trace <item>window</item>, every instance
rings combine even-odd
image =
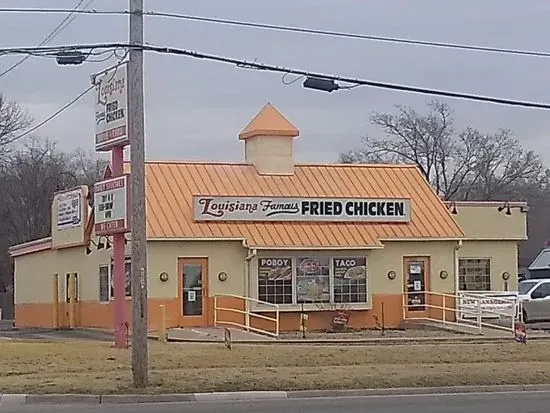
[[[287,257],[259,257],[258,262],[258,300],[278,304],[325,303],[368,303],[366,257],[348,257],[308,256],[295,258]]]
[[[475,259],[469,258],[467,259],[459,259],[459,281],[460,289],[464,291],[491,291],[491,280],[490,259]]]
[[[293,267],[291,258],[260,258],[258,261],[258,296],[260,301],[268,302],[278,304],[291,304],[293,296],[292,287],[292,279]]]
[[[367,284],[366,261],[365,257],[359,258],[333,258],[334,290],[334,303],[363,303],[367,301]]]
[[[107,265],[99,266],[99,298],[100,302],[108,302],[110,297],[109,284],[110,286],[109,279],[109,268]]]
[[[110,267],[107,265],[101,265],[99,268],[99,298],[100,302],[107,302],[114,297],[114,278],[113,276],[114,272],[112,259]],[[125,259],[125,297],[131,297],[132,293],[131,282],[131,260],[129,257]]]
[[[545,298],[550,295],[550,283],[541,283],[531,294],[531,298]]]
[[[66,302],[69,303],[69,285],[70,273],[67,273],[66,275],[65,292],[66,298]],[[78,302],[78,290],[79,292],[78,283],[78,274],[75,274],[75,302]]]
[[[328,257],[318,258],[307,257],[303,258],[297,258],[296,277],[296,294],[298,303],[323,303],[330,302],[330,270]]]
[[[131,276],[131,258],[127,257],[125,260],[125,297],[132,297]],[[114,296],[114,265],[111,259],[111,268],[110,287],[110,293],[112,299]]]

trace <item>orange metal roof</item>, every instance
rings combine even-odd
[[[296,165],[295,174],[290,176],[271,176],[259,175],[254,166],[240,163],[173,162],[151,162],[146,163],[147,229],[149,238],[221,238],[246,239],[251,247],[313,248],[318,247],[366,248],[380,246],[380,239],[461,238],[464,234],[444,204],[434,192],[418,169],[414,166],[325,164],[319,165]],[[263,196],[356,197],[388,197],[411,198],[411,221],[407,223],[390,224],[378,223],[273,222],[197,222],[193,220],[192,195]]]
[[[299,135],[298,129],[278,110],[270,103],[267,103],[249,123],[242,130],[239,135],[239,139],[247,139],[256,136],[282,136],[295,137]]]

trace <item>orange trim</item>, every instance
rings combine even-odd
[[[457,206],[469,206],[473,207],[486,206],[495,207],[502,206],[507,203],[511,207],[524,207],[528,206],[528,202],[518,201],[443,201],[446,206],[452,206],[453,204]]]
[[[349,326],[353,328],[381,328],[383,319],[386,328],[399,328],[402,320],[402,296],[398,294],[378,294],[372,296],[372,310],[350,310],[351,316]],[[95,301],[80,301],[76,303],[75,322],[76,327],[91,327],[109,329],[113,328],[113,302],[102,303]],[[41,303],[39,304],[15,304],[15,322],[17,327],[52,327],[53,303]],[[177,296],[173,298],[150,298],[148,302],[148,331],[158,330],[160,323],[160,305],[166,305],[166,328],[171,328],[190,325],[182,324],[180,315],[181,301]],[[334,310],[309,312],[308,330],[325,330],[329,329]],[[300,311],[280,313],[280,331],[298,331],[300,323]],[[69,319],[68,304],[62,300],[59,304],[59,327],[68,327]],[[251,316],[251,325],[270,331],[274,329],[273,324]],[[219,315],[221,319],[244,322],[243,316],[236,313],[227,313]],[[230,308],[240,308],[244,309],[244,305],[236,299],[219,303]],[[131,300],[127,300],[126,305],[126,317],[131,328]],[[213,298],[208,296],[208,306],[212,310]],[[274,315],[262,312],[263,315]],[[214,313],[209,313],[210,319]],[[212,324],[211,318],[207,324]]]

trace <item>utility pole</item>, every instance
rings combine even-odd
[[[143,31],[143,0],[129,0],[129,38],[130,46],[128,68],[128,112],[131,162],[131,203],[132,207],[131,238],[132,320],[132,363],[133,383],[135,387],[140,388],[146,387],[148,382],[147,308],[147,253],[145,203],[145,144],[144,121],[143,51],[139,47],[143,45],[144,38]]]

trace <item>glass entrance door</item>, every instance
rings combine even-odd
[[[181,316],[183,325],[207,326],[207,305],[208,301],[207,286],[207,267],[206,259],[180,259],[179,268],[179,294],[181,301]]]
[[[429,300],[427,292],[429,291],[429,259],[424,257],[418,258],[407,258],[404,259],[404,292],[406,296],[406,313],[411,313],[411,315],[420,316],[428,311],[427,305]]]

